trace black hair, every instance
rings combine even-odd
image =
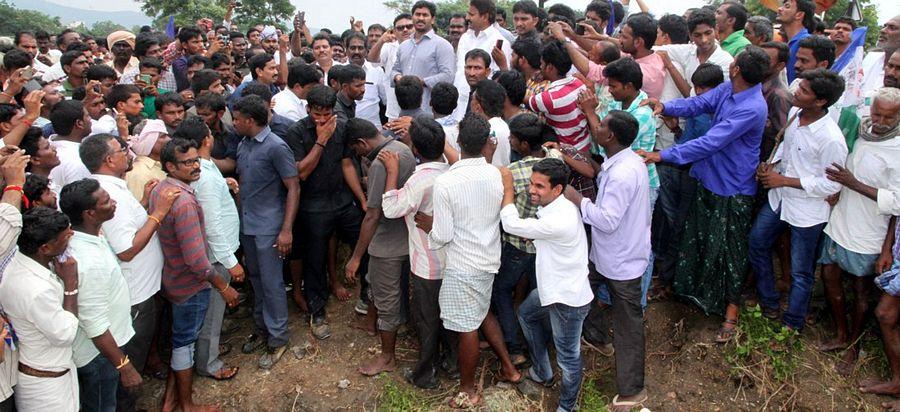
[[[520,114],[510,119],[509,124],[510,134],[522,142],[528,143],[531,151],[538,150],[544,142],[544,138],[543,133],[544,125],[538,116],[529,112]]]
[[[49,40],[50,36],[48,32],[44,30],[40,29],[39,29],[34,32],[35,33],[34,35],[36,40]]]
[[[216,112],[224,110],[227,108],[227,103],[224,96],[219,94],[211,93],[202,93],[196,97],[194,104],[196,108],[207,108],[211,110]]]
[[[399,108],[403,110],[413,110],[421,107],[423,98],[424,89],[422,81],[416,76],[407,75],[402,77],[396,82],[395,89],[395,94]]]
[[[255,79],[258,77],[257,69],[261,70],[265,67],[267,63],[274,60],[273,56],[267,53],[255,55],[249,59],[248,64],[252,78]]]
[[[426,116],[420,116],[412,120],[408,132],[413,146],[422,158],[427,161],[431,161],[440,160],[444,150],[445,142],[445,133],[442,126],[434,120]]]
[[[539,7],[533,1],[529,0],[522,0],[515,2],[512,8],[512,14],[521,13],[527,14],[539,18]]]
[[[344,37],[343,41],[345,49],[349,49],[350,42],[354,39],[357,39],[363,42],[363,47],[365,47],[367,41],[366,36],[359,32],[351,30],[349,34]]]
[[[34,207],[34,201],[39,199],[48,188],[49,190],[49,178],[32,173],[31,173],[26,176],[25,182],[23,185],[23,195],[30,200],[30,205],[29,209]]]
[[[265,101],[270,102],[273,97],[273,95],[269,87],[259,83],[254,82],[246,85],[242,91],[242,96],[247,96],[254,95],[259,97]]]
[[[842,95],[845,88],[845,82],[842,76],[835,72],[827,69],[817,68],[818,69],[809,70],[799,73],[797,77],[808,81],[811,89],[817,98],[826,100],[825,109],[831,107]]]
[[[686,20],[682,16],[674,14],[667,14],[658,19],[658,24],[659,30],[668,35],[673,44],[686,44],[689,40],[689,34]]]
[[[191,89],[195,96],[199,96],[201,92],[209,89],[212,84],[221,79],[219,72],[211,69],[202,69],[194,74],[191,81]]]
[[[714,88],[724,82],[724,75],[720,66],[707,62],[706,62],[699,65],[691,77],[691,82],[695,87]]]
[[[330,87],[323,85],[317,85],[310,89],[307,95],[307,100],[309,108],[334,108],[336,103],[336,92]]]
[[[85,75],[88,80],[92,80],[101,81],[105,79],[118,79],[118,75],[116,71],[110,66],[102,64],[93,64],[85,71]]]
[[[245,95],[236,101],[232,109],[233,112],[239,112],[243,115],[253,119],[257,126],[266,126],[268,123],[269,111],[270,113],[268,102],[264,100],[260,97],[255,95]]]
[[[816,31],[816,22],[815,18],[816,4],[811,0],[794,0],[797,7],[797,10],[804,13],[804,17],[802,22],[803,26],[811,33]]]
[[[335,64],[330,68],[326,77],[329,88],[334,85],[337,89],[342,82],[343,84],[343,72],[348,65],[341,65]]]
[[[502,116],[506,96],[506,92],[500,84],[495,81],[489,79],[485,79],[478,82],[473,89],[475,96],[485,115],[491,118]]]
[[[243,33],[236,31],[231,31],[229,34],[229,39],[232,40],[236,38],[245,38],[245,36]]]
[[[192,140],[181,138],[173,138],[164,144],[160,154],[160,162],[164,171],[165,171],[168,176],[170,173],[166,165],[170,163],[177,166],[178,163],[177,154],[185,154],[191,149],[197,149],[198,146],[196,142]]]
[[[381,136],[378,130],[370,121],[363,119],[354,117],[347,120],[344,130],[344,136],[348,144],[355,144],[357,139],[369,140]]]
[[[399,13],[393,20],[392,24],[395,25],[400,20],[405,19],[412,20],[412,15],[409,13]]]
[[[341,46],[343,49],[343,37],[340,35],[333,34],[329,36],[329,43],[331,47],[336,46]],[[349,29],[348,29],[348,31],[353,31]]]
[[[749,44],[744,50],[735,57],[734,65],[739,69],[742,78],[751,85],[755,85],[764,81],[769,71],[770,59],[767,53],[760,48]]]
[[[559,76],[564,77],[568,73],[572,66],[572,61],[563,44],[557,40],[551,40],[545,44],[541,52],[542,61],[555,67]]]
[[[746,8],[741,4],[733,0],[728,0],[721,4],[728,6],[724,10],[728,16],[734,18],[735,20],[731,30],[736,31],[743,30],[748,17],[748,13]]]
[[[339,71],[339,74],[335,80],[341,85],[346,84],[352,83],[353,81],[360,80],[365,81],[366,77],[366,71],[361,67],[353,64],[341,65],[343,69]]]
[[[105,100],[108,108],[115,109],[117,104],[121,102],[125,102],[134,94],[140,95],[141,93],[140,89],[132,84],[117,84],[112,87],[105,97]]]
[[[477,10],[479,14],[487,14],[489,23],[494,23],[496,16],[496,7],[493,0],[470,0],[469,4]]]
[[[625,18],[625,11],[623,5],[618,1],[612,1],[612,7],[614,14],[614,23],[616,26],[620,25]]]
[[[643,86],[642,80],[643,76],[640,65],[633,58],[622,58],[608,64],[603,70],[603,74],[606,78],[620,82],[623,86],[628,83],[632,84],[635,90],[640,90]]]
[[[183,97],[179,93],[171,92],[163,93],[156,97],[155,102],[155,108],[158,112],[163,110],[164,106],[171,105],[183,107],[185,103]]]
[[[413,13],[418,9],[423,8],[427,8],[429,11],[432,17],[436,16],[437,9],[435,4],[429,1],[423,0],[418,1],[411,7],[410,12]]]
[[[642,14],[633,14],[625,21],[625,25],[631,28],[634,37],[643,39],[644,44],[644,48],[650,50],[655,43],[657,35],[657,23],[653,18],[646,14],[640,13]]]
[[[14,45],[19,46],[23,37],[25,36],[30,37],[36,40],[35,34],[31,31],[23,30],[24,31],[19,31],[14,34]]]
[[[551,6],[547,9],[548,14],[558,15],[564,17],[570,21],[574,21],[576,18],[576,13],[572,8],[561,3],[558,3]]]
[[[451,83],[447,82],[440,82],[431,87],[431,96],[430,103],[433,113],[440,115],[449,115],[454,112],[458,104],[459,93],[455,86]]]
[[[599,42],[603,47],[599,57],[604,62],[608,64],[617,60],[621,59],[621,53],[617,44],[609,41],[603,41]]]
[[[773,49],[777,50],[778,63],[787,63],[789,56],[790,50],[786,43],[773,41],[763,43],[758,46],[764,49]]]
[[[715,30],[716,22],[714,12],[707,10],[709,9],[702,8],[701,9],[691,14],[691,15],[687,22],[689,36],[700,25],[706,25],[711,28]]]
[[[210,58],[210,64],[208,68],[211,69],[218,70],[219,67],[224,64],[231,65],[232,63],[232,58],[227,54],[220,52],[218,52],[213,54]]]
[[[497,6],[495,15],[495,19],[496,21],[496,16],[500,16],[501,17],[505,20],[507,19],[507,14],[505,9],[498,7]]]
[[[205,138],[210,135],[210,130],[202,118],[198,116],[189,116],[178,126],[171,137],[174,139],[186,139],[194,142],[198,148],[199,148]]]
[[[610,130],[616,137],[619,144],[626,148],[631,146],[637,135],[639,128],[639,123],[630,113],[620,110],[611,110],[607,116],[607,125]]]
[[[523,75],[519,71],[511,70],[496,72],[492,79],[502,86],[506,93],[506,97],[509,99],[511,104],[515,106],[519,106],[523,103],[526,92],[526,83]]]
[[[81,42],[75,42],[68,45],[65,51],[66,52],[76,51],[81,53],[88,52],[92,50],[90,46],[85,43]]]
[[[472,156],[476,156],[480,154],[482,149],[486,143],[490,133],[491,128],[487,118],[480,114],[469,112],[459,123],[459,129],[458,142],[463,153]]]
[[[40,140],[43,136],[42,129],[35,126],[31,126],[26,131],[21,141],[18,145],[20,149],[24,150],[26,155],[33,157],[36,156],[39,149],[38,145]],[[26,167],[30,167],[30,163]]]
[[[72,64],[78,57],[82,57],[85,53],[78,51],[67,51],[60,57],[59,62],[61,67],[68,66]]]
[[[135,39],[134,55],[139,58],[146,56],[146,53],[151,46],[155,45],[159,45],[160,43],[157,37],[151,33],[140,33]]]
[[[304,87],[309,84],[315,83],[319,83],[322,77],[322,75],[315,66],[303,63],[305,64],[299,64],[289,67],[287,85],[291,88],[298,84],[302,87]]]
[[[512,45],[512,51],[520,57],[524,58],[531,68],[539,69],[541,65],[541,44],[537,41],[533,39],[519,37]]]
[[[857,23],[852,18],[848,17],[839,17],[834,23],[833,27],[837,25],[839,23],[843,23],[849,25],[851,28],[851,30],[855,30],[857,27]]]
[[[609,21],[611,14],[611,9],[609,3],[606,1],[595,0],[588,4],[584,13],[591,12],[595,13],[602,21]]]
[[[256,32],[262,33],[261,32],[258,28],[254,27],[249,27],[246,33],[246,37],[249,37],[251,33]]]
[[[311,40],[310,45],[311,46],[316,42],[322,40],[326,40],[329,44],[329,48],[331,43],[330,35],[322,32],[320,32],[313,36],[312,42]]]
[[[60,210],[67,215],[72,225],[77,226],[83,223],[83,213],[96,207],[98,200],[95,194],[101,187],[97,180],[90,178],[85,178],[72,182],[66,185],[61,189],[59,203]]]
[[[771,42],[773,39],[773,26],[771,20],[764,16],[752,16],[747,19],[745,26],[748,25],[752,27],[753,33],[757,36],[762,36],[764,42]]]
[[[836,47],[833,41],[824,36],[811,35],[800,40],[799,45],[800,48],[806,48],[811,50],[813,55],[817,62],[827,61],[828,63],[826,68],[831,68],[835,60],[835,51]]]
[[[491,56],[485,51],[481,49],[476,48],[467,52],[464,57],[464,62],[473,59],[478,59],[482,60],[485,64],[485,68],[490,67],[492,61]]]
[[[64,214],[56,210],[43,206],[27,210],[22,217],[22,229],[17,240],[17,244],[20,252],[28,256],[35,255],[41,246],[56,239],[62,232],[68,229],[70,225],[69,218]]]
[[[64,136],[71,134],[76,122],[84,119],[84,106],[82,101],[74,100],[63,100],[56,104],[52,109],[49,117],[55,133]],[[84,126],[89,128],[89,125]]]
[[[70,28],[65,28],[67,29],[62,30],[57,36],[56,42],[58,47],[61,47],[64,41],[65,37],[65,35],[72,33],[77,33],[76,31]]]
[[[177,38],[182,44],[186,43],[192,39],[196,37],[203,37],[202,33],[199,29],[195,27],[188,26],[186,27],[182,27],[178,33]]]
[[[367,28],[367,33],[373,30],[380,30],[382,33],[386,31],[387,30],[382,24],[376,23],[371,25]]]
[[[455,19],[463,19],[464,21],[464,25],[467,25],[468,23],[466,19],[466,15],[462,13],[453,13],[448,20],[448,25],[449,23],[449,21]]]
[[[109,154],[109,147],[108,142],[116,139],[115,135],[105,134],[97,134],[86,137],[79,146],[79,157],[89,172],[96,173]]]
[[[33,60],[32,56],[30,54],[19,49],[14,49],[7,52],[3,57],[3,65],[7,70],[11,72],[20,68],[28,67],[32,64]]]
[[[165,70],[161,60],[157,58],[145,58],[139,62],[139,69],[150,68],[156,69],[161,76]]]
[[[548,177],[552,188],[559,186],[563,186],[563,190],[568,183],[570,174],[570,170],[566,164],[561,159],[546,158],[539,161],[532,166],[532,172],[541,174]]]

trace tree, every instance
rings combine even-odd
[[[161,28],[166,26],[170,15],[175,15],[175,25],[179,27],[189,26],[193,26],[199,18],[210,18],[216,21],[221,21],[225,15],[226,9],[226,4],[221,1],[215,2],[199,0],[144,0],[141,8],[144,13],[154,18],[153,26]]]
[[[105,21],[99,21],[94,23],[89,30],[90,34],[96,38],[105,38],[111,33],[121,30],[127,30],[127,28],[119,24],[112,21],[107,20]]]
[[[290,20],[293,16],[295,8],[288,0],[243,0],[241,7],[235,10],[235,14],[234,21],[248,27],[252,25],[261,24],[275,25],[285,29],[283,22]]]
[[[27,30],[44,30],[50,33],[57,33],[61,31],[63,26],[59,17],[52,17],[44,13],[36,11],[19,9],[12,3],[7,2],[7,0],[0,0],[0,34],[5,35],[11,35],[18,31]]]

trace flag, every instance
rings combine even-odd
[[[175,28],[175,20],[174,15],[169,15],[169,19],[165,29],[166,33],[170,38],[174,38],[177,34]]]
[[[857,0],[851,0],[849,3],[848,8],[843,17],[848,17],[854,21],[861,22],[863,18],[861,10]]]

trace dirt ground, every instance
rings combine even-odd
[[[693,306],[673,301],[651,303],[645,324],[647,335],[646,386],[651,396],[645,407],[654,411],[704,410],[708,411],[807,410],[880,410],[880,404],[890,398],[861,394],[855,387],[865,377],[884,376],[888,371],[878,339],[870,328],[863,340],[864,355],[852,377],[842,379],[834,372],[835,356],[818,352],[811,347],[827,334],[828,324],[824,321],[804,331],[801,361],[792,380],[777,390],[761,391],[750,385],[739,385],[723,353],[727,350],[711,341],[720,320],[705,316]],[[294,311],[291,316],[292,346],[307,347],[301,360],[289,351],[271,371],[262,371],[255,366],[259,355],[240,354],[240,343],[252,330],[250,317],[238,319],[240,330],[222,339],[234,345],[234,350],[224,358],[229,365],[240,365],[241,370],[234,380],[224,383],[196,376],[194,385],[197,401],[220,404],[225,411],[427,410],[446,410],[446,401],[454,392],[456,383],[442,377],[442,387],[433,391],[416,390],[402,381],[402,371],[413,364],[417,354],[413,337],[399,339],[398,352],[401,361],[398,371],[375,378],[364,377],[356,372],[357,365],[378,353],[377,339],[349,326],[359,318],[353,311],[353,302],[334,302],[329,305],[329,318],[333,333],[330,339],[321,342],[313,338],[303,316]],[[494,384],[491,368],[478,366],[483,376],[486,404],[483,410],[554,410],[558,388],[546,391],[541,399],[525,399],[514,387]],[[607,403],[615,393],[614,361],[583,347],[586,382],[594,387],[584,389]],[[163,392],[163,382],[145,377],[144,395],[139,406],[156,411]],[[489,350],[482,352],[482,365],[495,365],[493,356]],[[590,404],[584,399],[582,410],[602,410],[595,398]],[[388,398],[404,400],[414,406],[402,406]],[[342,379],[348,386],[340,388]]]

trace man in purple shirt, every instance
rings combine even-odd
[[[706,113],[713,114],[713,125],[705,135],[659,152],[639,152],[647,163],[667,162],[680,165],[692,164],[690,175],[702,184],[697,191],[693,207],[686,221],[679,247],[683,257],[678,263],[675,276],[675,292],[696,302],[705,311],[725,315],[725,320],[716,337],[717,342],[724,342],[733,337],[738,314],[742,286],[747,269],[748,235],[751,223],[751,211],[756,190],[755,172],[759,161],[760,143],[767,116],[767,105],[762,93],[761,82],[765,80],[770,61],[768,54],[758,47],[750,46],[739,54],[729,68],[730,80],[702,95],[685,99],[676,99],[663,104],[655,99],[647,99],[656,115],[691,117]]]

